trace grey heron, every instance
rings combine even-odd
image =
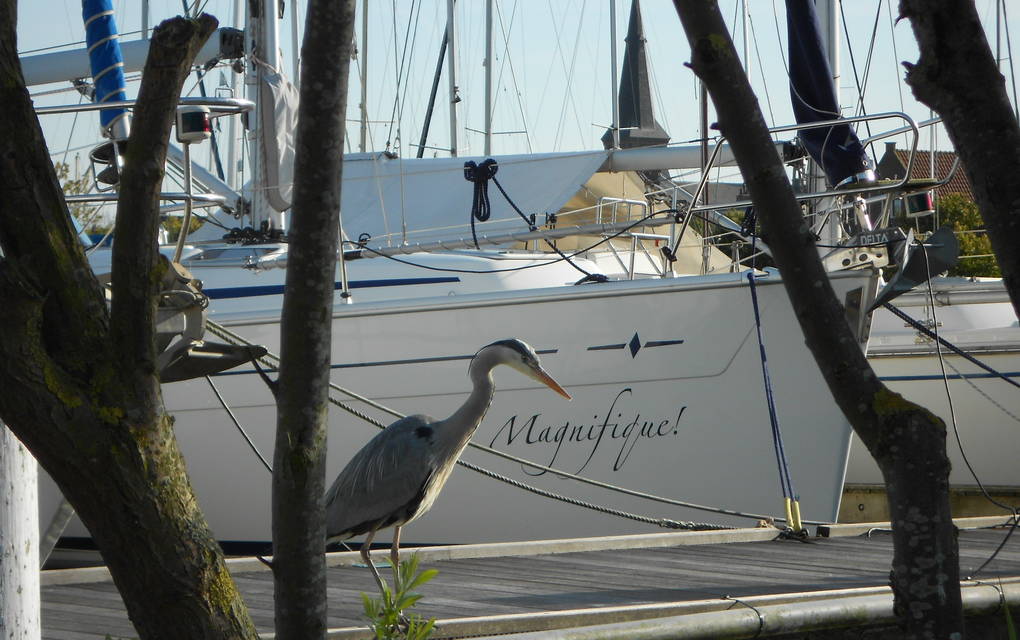
[[[506,339],[489,344],[478,351],[469,364],[468,375],[473,387],[468,399],[448,418],[439,420],[423,415],[411,415],[396,421],[380,432],[359,451],[339,474],[326,495],[327,544],[367,533],[360,553],[383,592],[384,584],[369,555],[371,543],[377,532],[391,526],[395,527],[390,553],[391,561],[395,571],[399,561],[399,543],[401,527],[418,518],[430,509],[491,403],[495,388],[491,373],[497,365],[506,365],[537,381],[541,382],[569,400],[571,396],[544,371],[534,350],[519,339]]]

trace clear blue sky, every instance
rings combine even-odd
[[[523,132],[498,135],[493,145],[496,153],[601,148],[600,137],[611,118],[609,0],[497,0],[495,68],[498,76],[494,117],[496,131]],[[399,144],[403,155],[414,155],[446,17],[446,0],[370,2],[368,109],[372,124],[369,147],[378,150]],[[928,117],[928,108],[916,103],[902,80],[901,60],[917,60],[916,44],[908,22],[895,23],[895,0],[855,0],[843,3],[851,47],[843,37],[840,97],[846,115],[858,109],[856,83],[851,62],[851,50],[863,83],[872,31],[878,16],[875,44],[867,80],[865,103],[868,113],[903,110],[919,121]],[[676,142],[698,138],[696,79],[683,65],[690,53],[671,0],[643,0],[642,8],[658,118]],[[792,123],[785,69],[785,21],[783,0],[750,0],[751,78],[767,119],[777,124]],[[482,135],[467,130],[483,128],[484,1],[459,0],[459,54],[462,94],[460,121],[462,155],[482,153]],[[24,52],[83,40],[79,0],[48,0],[19,3],[19,49]],[[44,121],[52,151],[86,143],[96,128],[78,126],[73,134],[69,118]],[[140,0],[114,0],[121,32],[135,32],[141,28]],[[445,77],[429,143],[442,147],[448,138]],[[181,12],[181,1],[151,0],[152,23]],[[995,0],[976,0],[994,52]],[[360,91],[357,74],[365,52],[353,63],[348,117],[357,119]],[[291,70],[291,11],[297,2],[289,1],[281,33],[287,71]],[[207,0],[205,9],[230,25],[235,0]],[[720,3],[731,25],[736,20],[735,44],[742,50],[738,1],[724,0]],[[630,0],[616,0],[621,64]],[[1020,53],[1020,9],[1014,3],[1010,26],[1011,45]],[[38,95],[38,104],[77,102],[77,94]],[[349,123],[349,143],[357,149],[358,123]],[[398,95],[395,79],[404,54],[403,81]],[[1002,36],[1002,57],[1007,57],[1006,35]],[[358,37],[360,46],[361,4],[359,0]],[[218,84],[219,72],[212,73],[211,85]],[[35,88],[34,92],[55,89],[54,85]],[[1006,59],[1007,89],[1012,91]],[[948,146],[943,134],[938,146]]]

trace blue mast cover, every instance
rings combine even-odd
[[[822,43],[820,27],[813,0],[786,0],[788,31],[790,87],[795,118],[800,125],[836,119],[841,116],[827,55]],[[871,169],[871,162],[857,136],[848,124],[803,130],[798,134],[810,155],[822,168],[831,186],[836,186],[849,179],[858,178]]]
[[[82,0],[82,10],[86,34],[86,40],[95,90],[95,102],[100,103],[110,101],[127,100],[122,58],[112,4],[112,0]],[[121,133],[126,138],[126,109],[108,109],[100,112],[100,122],[105,132],[111,132],[115,121],[122,118],[125,124]],[[122,136],[114,134],[115,139]]]

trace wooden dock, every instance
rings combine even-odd
[[[735,611],[764,626],[764,609],[779,603],[823,601],[833,598],[891,598],[887,586],[893,546],[887,529],[868,532],[869,525],[839,525],[806,542],[776,538],[776,530],[762,529],[654,534],[558,541],[420,548],[423,566],[440,570],[438,577],[421,589],[425,597],[415,612],[440,619],[441,630],[435,638],[483,636],[512,633],[527,637],[549,637],[550,630],[593,625],[662,624],[690,615]],[[103,640],[135,637],[120,598],[103,567],[42,572],[43,638],[58,640]],[[332,638],[370,638],[363,628],[360,592],[377,593],[373,579],[354,553],[329,554],[329,624]],[[975,581],[965,583],[969,594],[985,593],[984,601],[998,605],[1001,593],[1020,599],[1020,535],[1015,535]],[[260,632],[271,633],[273,619],[271,575],[261,563],[247,558],[230,560],[229,565]],[[961,575],[968,576],[991,555],[1007,534],[1005,528],[977,528],[960,531]],[[986,526],[1004,519],[970,519],[965,526]],[[587,637],[629,637],[625,626],[619,634]]]

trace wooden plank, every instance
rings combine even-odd
[[[438,577],[421,589],[425,596],[417,612],[443,619],[491,616],[509,624],[518,619],[527,631],[542,620],[563,619],[564,611],[615,610],[679,610],[684,602],[720,602],[725,595],[742,598],[781,598],[790,593],[848,588],[887,588],[893,541],[887,532],[870,537],[813,538],[810,544],[787,540],[615,550],[601,550],[533,556],[479,557],[472,552],[461,558],[445,560],[446,550],[422,562],[425,567],[439,569]],[[111,583],[53,584],[43,588],[43,636],[73,640],[103,640],[106,634],[134,636],[119,597]],[[328,624],[332,627],[363,627],[360,592],[376,595],[376,586],[368,569],[339,564],[328,569]],[[259,631],[270,632],[273,621],[273,587],[271,574],[262,570],[234,575]],[[960,532],[961,566],[981,565],[1004,539],[1004,530],[978,530]],[[985,582],[996,582],[995,576],[1020,576],[1020,536],[1015,536],[981,577]]]
[[[888,521],[883,522],[874,522],[841,524],[819,525],[817,529],[817,535],[821,537],[841,537],[862,535],[873,529],[890,529],[891,525]],[[972,529],[1012,524],[1012,515],[996,515],[994,516],[982,516],[958,518],[953,519],[954,524],[960,529]]]

